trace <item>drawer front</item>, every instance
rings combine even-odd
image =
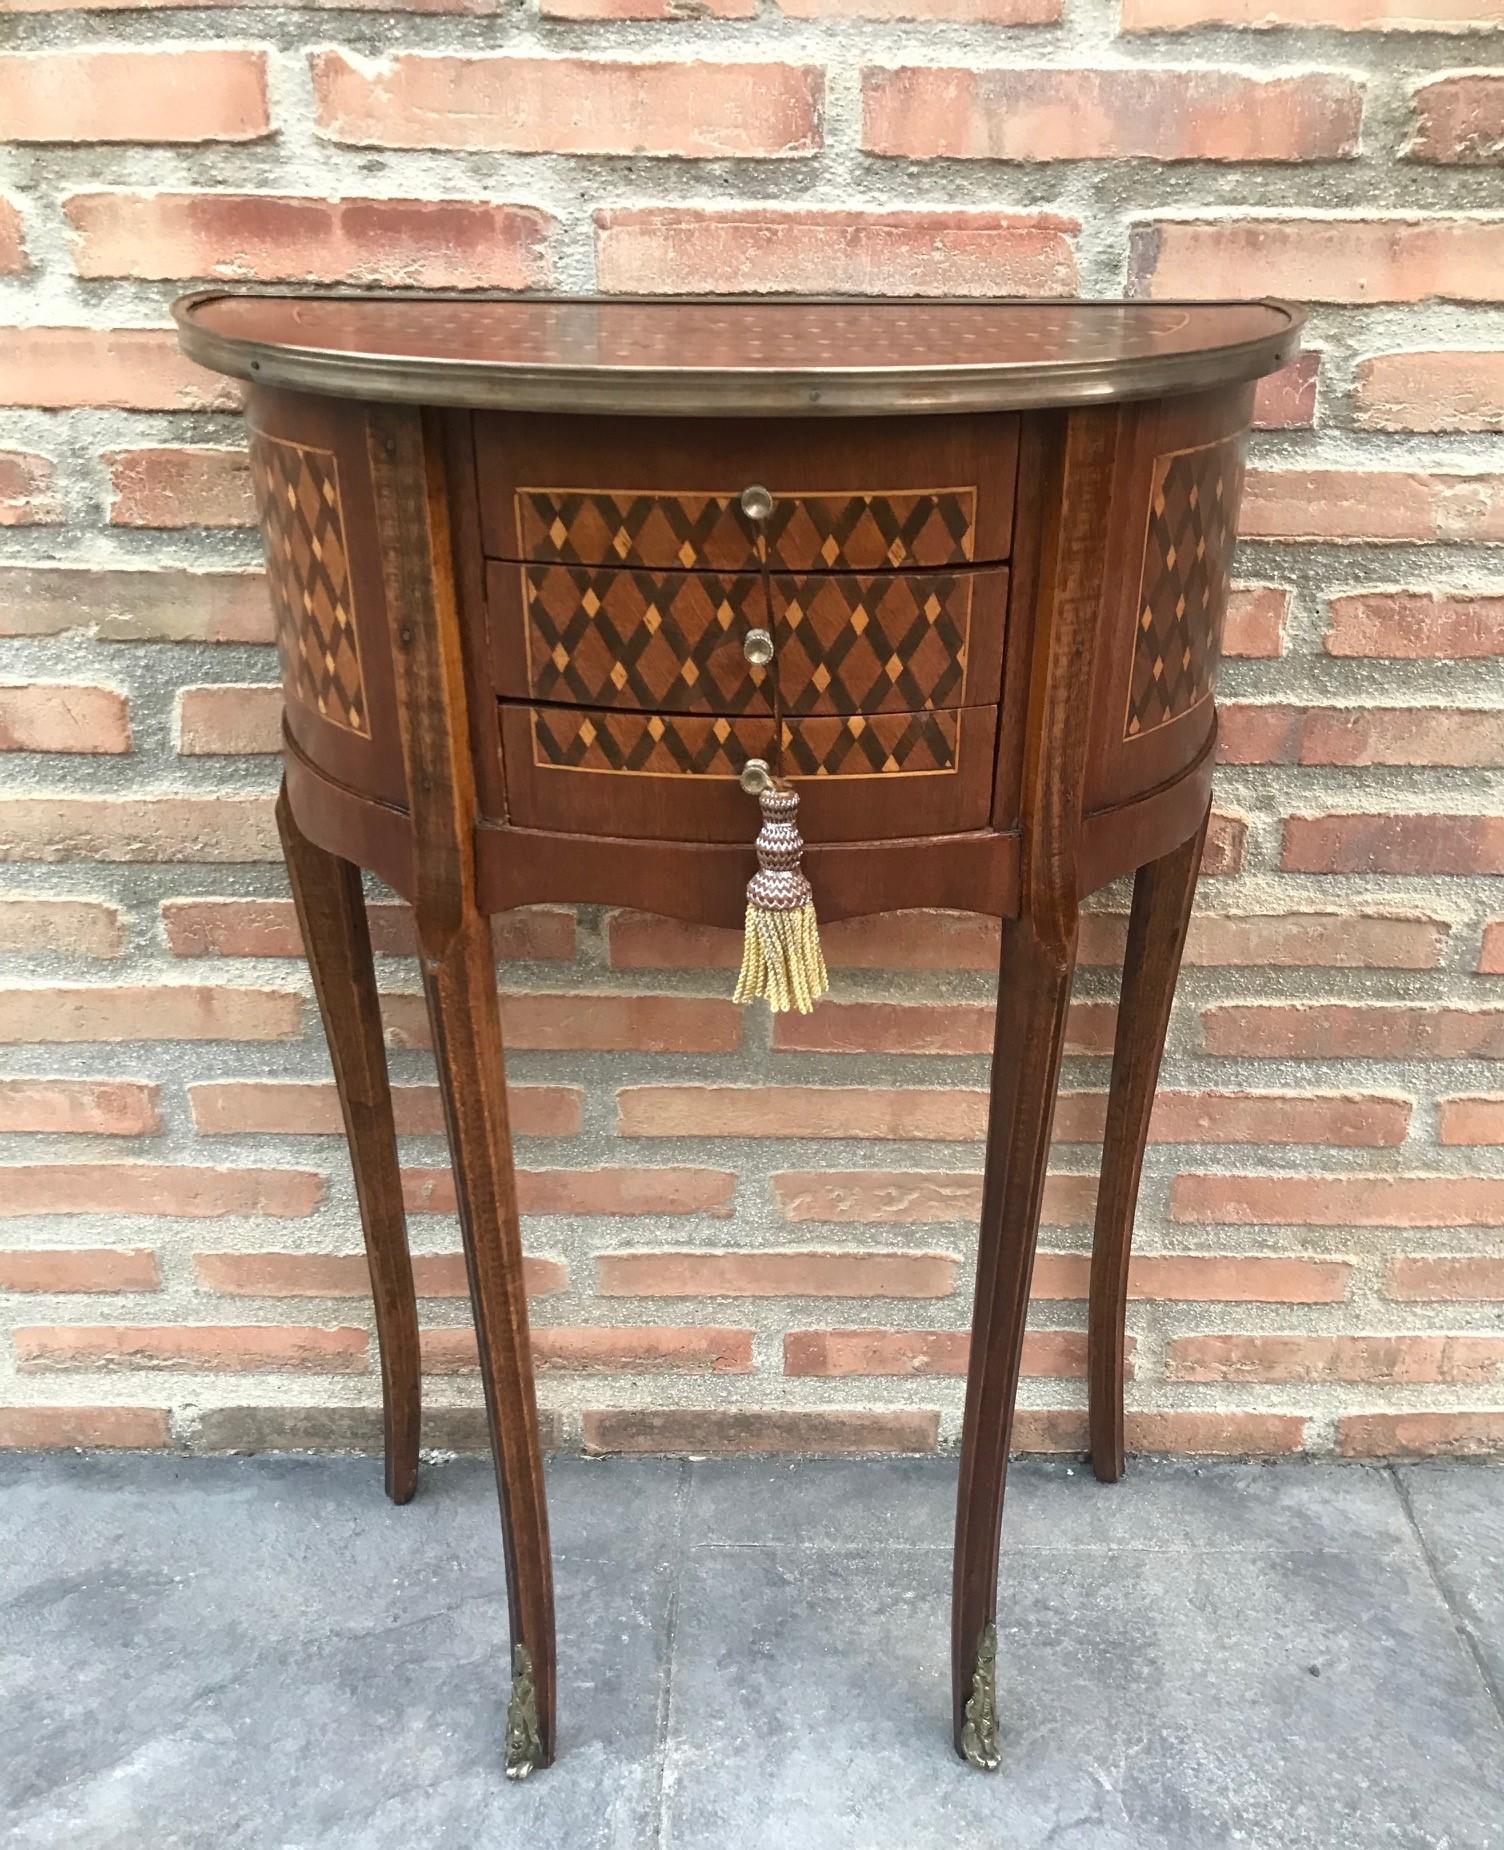
[[[501,704],[500,720],[508,816],[515,825],[588,834],[678,840],[751,842],[758,825],[758,807],[736,781],[748,758],[763,758],[796,783],[803,799],[800,828],[811,842],[890,839],[982,828],[990,817],[997,708],[863,715],[814,715],[776,720],[770,715],[716,716]]]
[[[488,568],[488,622],[496,690],[502,697],[597,707],[627,707],[663,711],[729,713],[772,710],[770,670],[747,662],[742,646],[749,630],[769,623],[765,576],[759,572],[717,574],[604,568],[580,565],[492,562]]]
[[[792,570],[934,570],[1002,560],[1009,556],[1017,458],[1017,419],[1005,416],[764,423],[743,419],[709,425],[692,420],[534,419],[518,414],[480,414],[474,422],[483,543],[488,556],[549,563],[738,572],[763,563]],[[742,496],[755,487],[768,497],[760,515],[748,511]]]
[[[913,712],[995,702],[999,697],[1008,590],[1008,570],[998,568],[980,572],[774,575],[771,580],[776,673],[781,710],[791,714]]]

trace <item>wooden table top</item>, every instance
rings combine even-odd
[[[443,295],[204,291],[173,304],[183,349],[204,366],[265,385],[366,399],[559,412],[624,412],[642,415],[841,415],[1016,409],[1140,398],[1234,384],[1277,370],[1297,349],[1303,311],[1280,302],[829,300],[778,298],[463,298]]]

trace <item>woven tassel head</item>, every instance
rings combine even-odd
[[[816,1000],[827,992],[828,983],[810,885],[800,869],[804,844],[795,823],[800,797],[788,785],[772,781],[758,793],[763,820],[755,845],[759,865],[748,886],[743,962],[733,998],[739,1003],[765,996],[774,1012],[810,1013]]]

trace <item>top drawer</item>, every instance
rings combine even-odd
[[[930,570],[1006,560],[1010,549],[1017,448],[1017,419],[1005,416],[806,422],[562,419],[495,413],[476,416],[476,450],[484,548],[489,556],[532,562],[734,572],[762,565],[802,571]]]

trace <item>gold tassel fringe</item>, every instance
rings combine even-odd
[[[733,999],[739,1004],[765,996],[773,1012],[811,1013],[814,1004],[829,988],[814,905],[810,902],[791,910],[768,910],[753,902],[746,909],[744,955]]]

